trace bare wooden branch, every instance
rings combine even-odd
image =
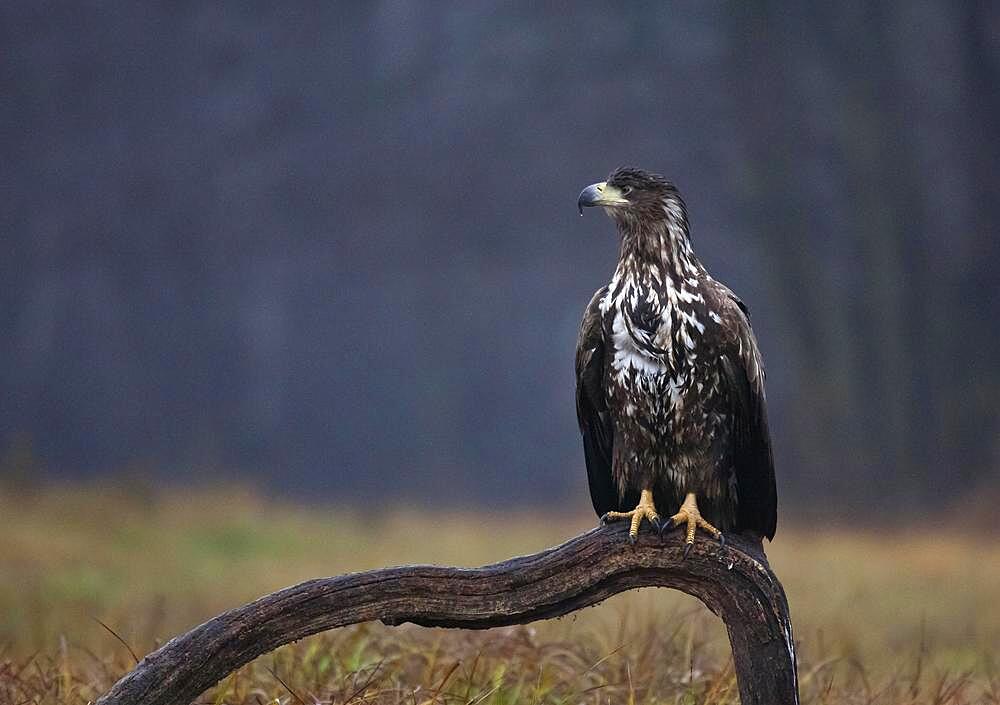
[[[555,548],[476,569],[417,566],[390,568],[308,581],[271,594],[220,615],[171,641],[146,657],[98,701],[97,705],[185,705],[237,668],[282,645],[328,629],[374,620],[393,625],[409,622],[424,626],[483,629],[561,616],[632,588],[655,586],[675,588],[698,598],[723,619],[730,637],[742,705],[798,705],[798,695],[794,648],[786,599],[781,585],[769,567],[759,542],[735,536],[724,546],[700,536],[686,560],[679,532],[668,534],[662,543],[654,536],[643,534],[635,547],[627,543],[624,524],[594,529]]]

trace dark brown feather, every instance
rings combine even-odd
[[[741,532],[752,532],[772,540],[776,531],[777,509],[775,476],[766,407],[763,370],[757,345],[751,327],[748,310],[744,303],[730,291],[720,285],[728,305],[723,319],[734,336],[720,358],[722,378],[727,384],[732,404],[732,455],[737,484],[737,506],[736,529]]]
[[[619,497],[612,478],[613,429],[604,391],[605,351],[599,302],[606,292],[606,287],[596,292],[585,311],[576,349],[576,402],[578,422],[583,439],[590,493],[594,508],[598,515],[619,509]]]

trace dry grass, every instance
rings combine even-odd
[[[554,523],[528,514],[432,516],[428,509],[393,510],[377,521],[357,510],[319,510],[286,505],[234,490],[143,497],[89,490],[50,490],[0,498],[0,703],[88,703],[133,665],[130,649],[140,657],[167,638],[227,608],[301,579],[387,565],[418,562],[475,565],[534,551],[567,538],[593,524],[585,513]],[[647,590],[625,595],[561,620],[479,633],[365,625],[335,631],[286,647],[245,667],[201,698],[205,703],[406,703],[410,705],[504,705],[516,703],[731,703],[737,700],[724,629],[698,602],[670,590]],[[935,527],[884,533],[785,526],[767,553],[787,589],[800,646],[800,673],[804,703],[999,703],[1000,679],[991,662],[1000,639],[1000,547],[993,541]]]

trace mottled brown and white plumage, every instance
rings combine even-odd
[[[657,507],[677,507],[688,493],[696,493],[703,517],[723,531],[749,532],[772,539],[776,525],[776,492],[760,355],[745,305],[725,286],[713,279],[693,252],[685,206],[676,188],[662,177],[633,168],[621,168],[582,193],[579,206],[601,205],[617,224],[621,240],[620,258],[610,283],[596,292],[584,314],[576,355],[577,413],[584,444],[591,496],[597,514],[634,508],[642,489],[651,489]]]

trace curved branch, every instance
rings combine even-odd
[[[548,550],[476,569],[417,566],[396,567],[306,581],[222,614],[172,640],[146,657],[97,701],[97,705],[186,705],[235,669],[280,646],[328,629],[374,620],[393,625],[409,622],[424,626],[483,629],[561,616],[629,589],[654,586],[675,588],[698,598],[723,619],[729,633],[741,699],[744,705],[798,705],[794,647],[786,599],[781,585],[768,566],[760,542],[733,535],[725,547],[709,540],[698,540],[686,560],[677,533],[666,537],[662,545],[654,536],[642,535],[636,546],[628,545],[623,524],[595,529]]]

